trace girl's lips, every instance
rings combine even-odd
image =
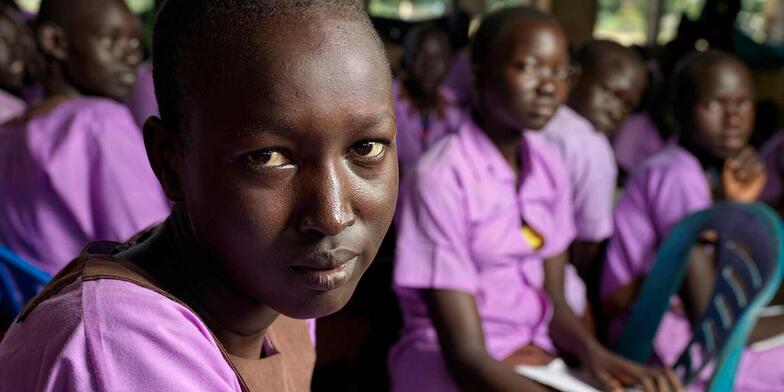
[[[358,256],[356,256],[344,262],[322,267],[317,267],[295,266],[290,268],[306,287],[312,290],[324,292],[334,290],[346,285],[349,281],[357,264]]]

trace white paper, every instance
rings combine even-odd
[[[556,358],[545,366],[519,366],[515,368],[517,372],[539,383],[563,392],[601,392],[577,378],[570,372],[566,364],[560,358]]]

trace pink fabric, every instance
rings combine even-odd
[[[531,343],[554,352],[548,333],[551,305],[543,289],[543,259],[563,252],[574,239],[574,231],[568,175],[555,149],[538,134],[527,132],[520,147],[523,157],[521,186],[516,186],[514,174],[490,139],[474,124],[468,120],[456,135],[447,136],[423,156],[412,177],[410,190],[403,198],[397,245],[394,286],[400,300],[405,325],[400,339],[390,352],[389,364],[394,391],[432,391],[455,390],[454,384],[443,363],[435,331],[419,289],[444,289],[462,291],[474,296],[482,322],[488,353],[501,360],[520,347]],[[544,238],[544,246],[534,251],[522,237],[523,220]]]
[[[113,280],[98,280],[86,282],[77,281],[67,286],[58,294],[38,306],[22,324],[14,323],[0,345],[0,390],[7,391],[23,390],[47,391],[241,391],[238,379],[221,354],[207,327],[189,310],[157,293],[128,282]]]
[[[126,103],[139,129],[142,129],[144,123],[150,116],[159,116],[159,110],[155,94],[152,69],[151,63],[147,62],[140,65],[138,69],[136,83],[126,99]]]
[[[446,89],[440,89],[440,108],[434,113],[428,114],[428,129],[424,129],[422,115],[410,101],[401,80],[394,80],[393,85],[394,107],[398,129],[396,140],[398,157],[400,164],[401,175],[404,176],[414,168],[418,160],[430,146],[448,134],[456,133],[464,118],[463,114],[454,104],[454,96]]]
[[[655,252],[673,227],[686,215],[711,206],[712,200],[707,179],[700,164],[691,153],[676,145],[670,145],[647,161],[630,180],[614,212],[615,232],[609,243],[605,262],[601,289],[603,297],[611,295],[618,289],[649,273],[653,264]],[[784,355],[784,346],[761,352],[745,351],[736,376],[734,391],[784,391],[784,373],[779,365]],[[691,337],[691,327],[686,317],[674,308],[666,313],[654,340],[654,350],[663,363],[671,366],[675,363]],[[688,389],[694,391],[703,390],[708,379],[709,371],[698,382]],[[614,322],[615,339],[621,330],[622,317]]]
[[[647,274],[652,267],[656,250],[668,233],[682,218],[691,213],[709,207],[712,202],[709,186],[701,165],[693,155],[678,145],[671,145],[650,159],[630,180],[614,212],[615,231],[609,242],[603,273],[601,292],[604,297],[609,296],[616,290]]]
[[[4,123],[22,114],[26,108],[25,102],[21,99],[5,91],[0,90],[0,124]]]
[[[767,203],[778,205],[784,205],[784,131],[781,131],[764,145],[760,153],[767,166],[767,182],[765,187],[760,198]]]
[[[472,104],[474,97],[473,88],[471,84],[471,62],[470,57],[467,53],[459,52],[452,57],[450,69],[443,82],[443,86],[451,91],[454,95],[456,104],[461,108],[468,109]]]
[[[577,239],[592,242],[600,242],[610,237],[613,229],[612,220],[612,213],[617,176],[617,168],[612,148],[604,135],[596,131],[590,123],[567,106],[562,106],[542,131],[544,136],[560,150],[567,168],[572,187],[572,197],[575,214],[574,218],[577,231]]]
[[[84,244],[96,240],[124,241],[140,230],[165,218],[169,212],[169,205],[150,167],[140,133],[126,108],[113,101],[96,98],[74,98],[59,105],[48,113],[24,123],[12,122],[0,127],[3,138],[0,148],[0,209],[0,242],[33,264],[47,272],[54,274],[79,253]]]
[[[648,159],[661,150],[669,143],[662,139],[658,132],[655,124],[647,113],[636,113],[629,116],[627,120],[621,125],[617,133],[613,139],[613,146],[616,159],[620,168],[628,173],[632,173]]]

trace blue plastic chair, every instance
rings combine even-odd
[[[47,273],[37,268],[25,261],[5,247],[0,246],[0,307],[4,314],[14,317],[19,313],[24,305],[38,293],[38,291],[50,281],[52,277]]]
[[[784,253],[782,249],[784,230],[781,220],[773,210],[761,204],[747,205],[721,203],[711,208],[688,216],[673,229],[657,253],[653,268],[647,277],[637,301],[632,310],[616,347],[616,352],[632,360],[642,363],[649,362],[653,353],[653,341],[664,314],[669,309],[671,296],[677,294],[682,286],[688,254],[701,233],[707,230],[715,230],[719,237],[717,278],[709,305],[694,329],[692,338],[674,367],[686,385],[690,384],[712,360],[715,366],[707,391],[731,391],[737,366],[749,335],[755,324],[760,310],[771,301],[781,284],[784,273]]]

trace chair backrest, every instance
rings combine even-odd
[[[51,280],[50,275],[25,261],[5,247],[0,246],[0,310],[7,315],[13,317],[20,312],[25,303],[36,295],[39,290]]]
[[[715,367],[709,390],[716,391],[731,391],[737,365],[760,310],[772,299],[781,283],[784,272],[784,253],[782,247],[784,232],[780,218],[771,209],[760,204],[748,205],[721,203],[711,208],[688,216],[673,229],[657,253],[653,268],[647,278],[616,347],[618,353],[639,362],[649,361],[653,351],[653,341],[664,313],[669,307],[670,297],[678,292],[682,284],[689,253],[700,234],[707,230],[715,230],[720,238],[717,250],[718,265],[715,286],[708,306],[694,329],[692,338],[674,367],[686,384],[691,383],[702,370],[712,361]]]

